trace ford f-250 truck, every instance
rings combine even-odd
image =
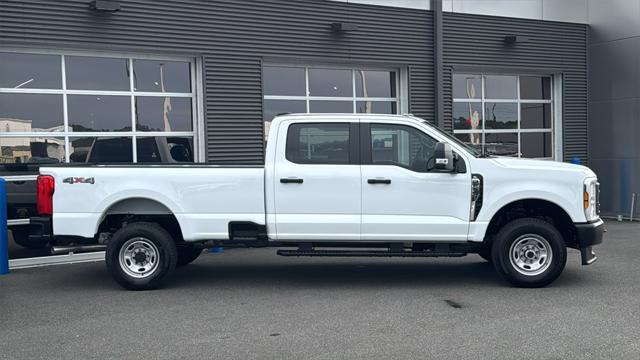
[[[587,167],[559,162],[486,156],[423,120],[408,115],[296,114],[277,117],[272,123],[267,141],[265,166],[163,165],[93,165],[41,167],[38,182],[38,209],[41,215],[51,217],[54,241],[59,246],[106,245],[106,265],[114,280],[127,289],[148,289],[157,287],[176,267],[194,261],[206,246],[245,247],[279,247],[278,256],[389,256],[412,257],[461,256],[476,253],[492,263],[498,273],[515,286],[540,287],[553,282],[565,268],[568,247],[580,250],[583,266],[597,260],[591,247],[602,242],[604,227],[598,213],[598,182],[595,174]]]

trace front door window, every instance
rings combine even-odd
[[[395,165],[417,172],[426,172],[428,162],[433,156],[437,142],[435,139],[409,126],[399,125],[394,125],[372,124],[371,129],[372,163],[377,164]]]

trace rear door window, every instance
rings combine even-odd
[[[286,149],[286,159],[294,163],[303,164],[351,164],[355,160],[353,152],[350,148],[353,144],[349,123],[300,123],[291,125],[288,130]]]

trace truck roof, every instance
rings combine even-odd
[[[404,120],[412,122],[418,121],[422,121],[422,119],[417,118],[410,114],[385,114],[363,113],[293,113],[288,114],[284,114],[276,116],[273,121],[282,119],[304,117],[308,119],[319,118],[327,119],[328,118],[347,118],[351,119],[364,118],[383,118],[388,119],[390,118],[398,120]]]

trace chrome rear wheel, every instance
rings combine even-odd
[[[123,271],[128,275],[135,278],[144,278],[152,274],[157,269],[159,261],[159,252],[156,246],[149,239],[142,237],[135,237],[126,241],[121,248],[119,254],[119,264]]]

